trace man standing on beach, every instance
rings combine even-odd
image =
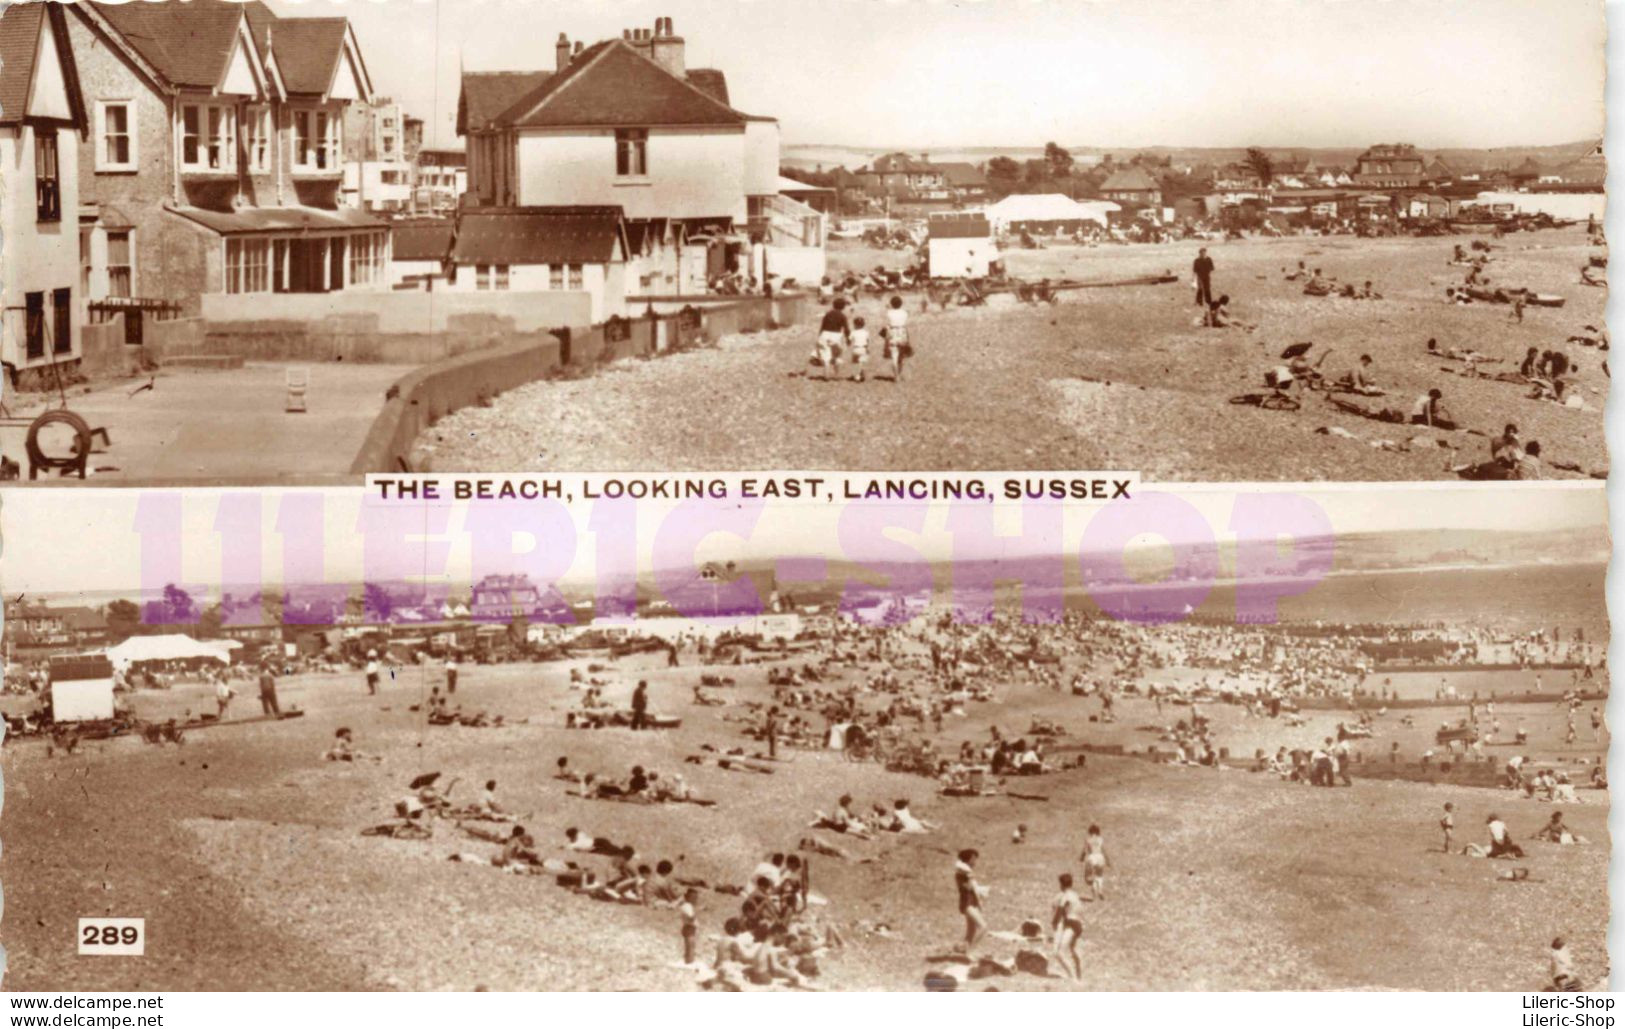
[[[632,694],[631,703],[631,730],[643,730],[646,726],[647,696],[647,682],[641,679]]]
[[[1210,306],[1212,301],[1211,284],[1211,276],[1214,270],[1214,262],[1208,255],[1207,248],[1199,248],[1199,253],[1193,264],[1193,270],[1197,283],[1195,301],[1198,306]]]
[[[281,717],[276,690],[275,677],[269,663],[262,663],[259,674],[259,687],[263,713],[268,716],[277,718]]]

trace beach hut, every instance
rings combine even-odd
[[[991,262],[997,259],[997,249],[987,217],[974,215],[934,218],[929,222],[928,247],[929,274],[933,278],[981,278],[988,275]]]

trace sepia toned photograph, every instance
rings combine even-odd
[[[1591,0],[1096,4],[614,3],[445,0],[344,5],[272,1],[28,2],[0,16],[4,229],[0,475],[28,484],[356,484],[367,474],[429,471],[1131,469],[1159,481],[1539,480],[1607,477],[1602,411],[1607,388],[1603,7]]]
[[[1607,989],[1609,833],[1605,494],[1599,485],[1507,487],[1492,505],[1478,488],[1148,491],[1098,505],[1011,505],[977,525],[945,503],[767,504],[746,530],[711,508],[643,510],[654,537],[725,524],[669,554],[654,543],[628,569],[569,539],[608,517],[586,505],[519,505],[494,518],[481,504],[376,503],[353,492],[41,491],[8,498],[4,648],[6,953],[8,990],[1301,991],[1561,991]],[[146,954],[90,960],[75,951],[76,919],[144,919]],[[54,532],[81,534],[72,553],[10,545]],[[308,530],[279,542],[239,530],[257,519]],[[413,524],[417,544],[374,547]]]

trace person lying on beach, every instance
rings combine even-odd
[[[815,812],[815,817],[808,827],[820,828],[864,839],[871,839],[872,835],[862,819],[852,810],[853,798],[848,794],[841,797],[834,812],[827,815],[820,811]]]
[[[913,834],[922,834],[939,829],[940,825],[920,818],[913,814],[906,799],[895,800],[888,830],[893,832]]]
[[[618,846],[608,839],[585,834],[575,827],[565,829],[566,844],[561,845],[566,849],[573,851],[620,857],[633,848]]]

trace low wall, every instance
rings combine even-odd
[[[701,309],[699,330],[683,328],[677,315],[636,316],[627,321],[625,337],[611,340],[603,325],[518,341],[510,339],[479,352],[446,358],[399,378],[350,468],[353,475],[421,470],[412,467],[411,450],[418,436],[443,416],[522,384],[546,378],[569,367],[584,370],[628,357],[650,357],[671,349],[687,335],[713,341],[730,333],[761,330],[772,324],[792,324],[807,316],[815,302],[802,294],[770,298],[743,298]]]
[[[111,321],[100,323],[85,323],[80,331],[81,345],[80,373],[89,378],[125,377],[131,374],[130,357],[126,353],[124,317],[117,314]]]
[[[254,295],[212,294],[202,297],[206,336],[200,352],[234,354],[248,359],[322,361],[338,359],[377,363],[427,364],[513,341],[537,341],[559,326],[589,324],[592,319],[591,296],[584,291],[463,293],[419,291]]]

